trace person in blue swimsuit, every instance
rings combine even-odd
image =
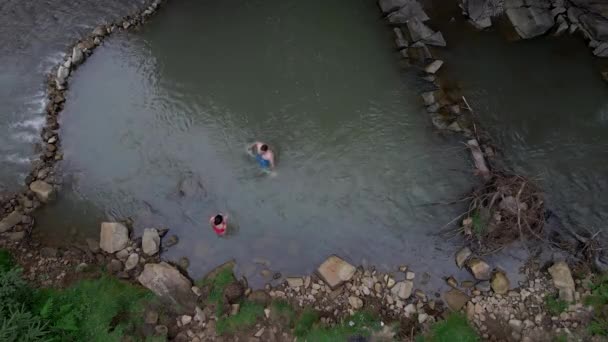
[[[268,145],[261,142],[256,142],[251,146],[251,150],[255,157],[257,162],[261,168],[267,170],[271,170],[275,168],[274,159],[274,154],[271,149],[269,149]]]

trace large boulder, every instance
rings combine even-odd
[[[461,5],[468,16],[470,21],[475,27],[479,29],[483,29],[491,26],[492,24],[491,19],[493,4],[496,1],[488,0],[467,0],[463,1],[463,5]]]
[[[593,54],[598,57],[608,57],[608,42],[604,42],[599,45],[594,49]]]
[[[407,24],[408,31],[412,42],[416,42],[421,40],[432,36],[435,32],[427,26],[420,20],[414,18],[413,20],[408,20]]]
[[[575,298],[575,284],[570,270],[568,266],[564,261],[560,261],[551,266],[548,270],[553,279],[554,286],[559,290],[559,298],[565,301],[569,302],[573,302]]]
[[[387,18],[391,24],[406,24],[409,20],[416,19],[420,21],[426,21],[430,19],[423,9],[421,5],[416,1],[410,1],[405,5],[398,10],[388,15]]]
[[[519,8],[510,8],[506,10],[507,17],[508,17],[514,28],[521,38],[528,39],[545,34],[550,29],[554,26],[555,22],[554,19],[549,10],[535,7],[521,7]]]
[[[197,296],[191,291],[192,285],[190,280],[182,274],[174,267],[167,263],[162,262],[157,264],[146,264],[143,271],[138,278],[138,281],[144,286],[149,289],[162,299],[174,305],[178,313],[191,313],[195,311]]]
[[[356,270],[355,267],[339,257],[334,255],[333,255],[328,258],[318,267],[317,272],[321,279],[333,289],[334,289],[341,285],[345,282],[350,280],[353,276]]]
[[[50,201],[54,198],[54,194],[55,194],[53,186],[41,180],[37,180],[30,184],[30,190],[35,193],[37,197],[41,202],[46,203]]]
[[[497,271],[492,274],[491,285],[491,287],[494,292],[498,294],[505,294],[509,291],[510,285],[510,284],[509,280],[504,272],[501,271]]]
[[[142,240],[142,249],[145,254],[150,256],[154,255],[159,252],[160,244],[160,237],[157,230],[153,228],[144,229]]]
[[[466,264],[468,269],[473,276],[478,280],[487,280],[491,279],[491,269],[489,265],[484,261],[478,258],[474,257],[468,260]]]
[[[16,225],[22,221],[23,215],[19,212],[16,210],[10,213],[10,214],[0,221],[0,233],[3,233],[10,230],[11,229]]]
[[[129,241],[128,230],[123,224],[116,222],[104,222],[101,224],[100,243],[100,248],[108,253],[114,253],[123,249],[126,247]]]

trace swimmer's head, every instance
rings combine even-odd
[[[268,145],[264,144],[260,147],[260,150],[264,152],[268,151]]]
[[[223,220],[223,216],[220,214],[219,214],[214,217],[214,225],[218,225],[222,224]]]

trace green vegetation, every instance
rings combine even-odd
[[[106,276],[93,280],[81,281],[66,289],[61,290],[49,289],[38,290],[30,288],[21,275],[21,269],[14,267],[9,254],[0,250],[0,341],[12,342],[23,341],[120,341],[126,336],[133,332],[137,324],[143,321],[143,303],[151,297],[151,293]]]
[[[472,221],[472,230],[475,236],[480,237],[485,234],[486,230],[486,227],[487,219],[484,219],[482,214],[480,210],[476,210],[471,217]]]
[[[222,318],[218,320],[216,328],[218,333],[222,335],[228,333],[233,333],[239,330],[245,330],[254,326],[258,319],[264,315],[264,306],[247,301],[246,301],[241,304],[239,312],[235,315]]]
[[[591,284],[591,295],[585,298],[585,304],[593,307],[594,311],[594,316],[593,320],[589,326],[590,333],[594,335],[604,336],[608,336],[608,273],[600,276],[594,281]]]
[[[288,302],[284,300],[276,300],[271,303],[271,313],[272,317],[280,321],[285,325],[291,327],[294,323],[296,317],[296,313]]]
[[[312,328],[314,324],[318,321],[320,317],[318,313],[311,309],[305,309],[300,315],[298,319],[295,324],[295,328],[294,332],[296,336],[300,337],[304,337]]]
[[[547,296],[545,299],[545,305],[547,309],[548,312],[553,316],[557,316],[563,312],[568,308],[568,304],[565,300],[561,300],[556,296]]]
[[[209,291],[209,294],[207,298],[207,304],[213,304],[216,309],[216,314],[219,318],[224,312],[223,311],[225,306],[223,293],[225,288],[236,280],[233,274],[233,269],[228,267],[222,269],[216,274],[212,277],[205,278],[196,282],[196,285],[202,288],[208,287]]]
[[[559,335],[554,338],[554,342],[568,342],[568,338],[567,335],[563,334],[561,334]]]
[[[378,317],[368,312],[360,312],[356,313],[348,319],[334,327],[327,327],[318,325],[319,315],[317,312],[307,309],[300,316],[295,327],[295,333],[299,340],[321,342],[347,341],[350,337],[358,336],[367,337],[374,331],[381,329],[380,321]]]
[[[473,329],[468,323],[466,317],[459,313],[451,313],[445,320],[435,323],[431,328],[431,330],[427,336],[418,336],[416,340],[418,342],[476,342],[481,340]]]

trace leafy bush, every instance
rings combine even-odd
[[[343,322],[334,327],[319,326],[315,324],[319,319],[319,314],[313,310],[307,309],[300,316],[295,326],[295,335],[298,336],[298,340],[320,342],[348,341],[354,337],[365,337],[370,336],[372,332],[381,328],[380,321],[375,315],[368,312],[358,312]]]
[[[219,272],[212,277],[206,278],[202,280],[197,281],[195,284],[201,288],[208,287],[210,291],[206,300],[207,304],[211,304],[215,305],[216,310],[216,314],[219,318],[223,314],[223,310],[225,305],[223,296],[224,290],[228,285],[236,281],[233,272],[232,268],[226,268],[219,269]]]
[[[568,308],[568,304],[566,301],[562,300],[555,296],[547,296],[545,299],[545,305],[547,309],[548,312],[553,316],[557,316],[563,312]]]
[[[480,341],[479,337],[469,324],[464,316],[459,313],[451,313],[445,320],[435,323],[431,328],[430,333],[426,336],[418,336],[416,340],[418,342],[475,342]]]
[[[264,306],[249,301],[245,301],[241,306],[239,312],[235,315],[222,318],[217,321],[216,329],[219,334],[232,333],[238,330],[245,330],[255,325],[258,319],[264,315]]]
[[[272,317],[275,317],[279,320],[284,324],[291,327],[294,322],[296,314],[292,307],[287,301],[283,300],[276,300],[271,303],[271,313]]]
[[[9,270],[13,268],[14,266],[14,261],[9,251],[5,249],[0,249],[0,272],[4,272]]]
[[[0,312],[1,317],[0,320],[0,341],[7,342],[23,342],[46,341],[50,341],[47,325],[40,317],[35,315],[28,311],[24,305],[8,309],[6,312]]]

